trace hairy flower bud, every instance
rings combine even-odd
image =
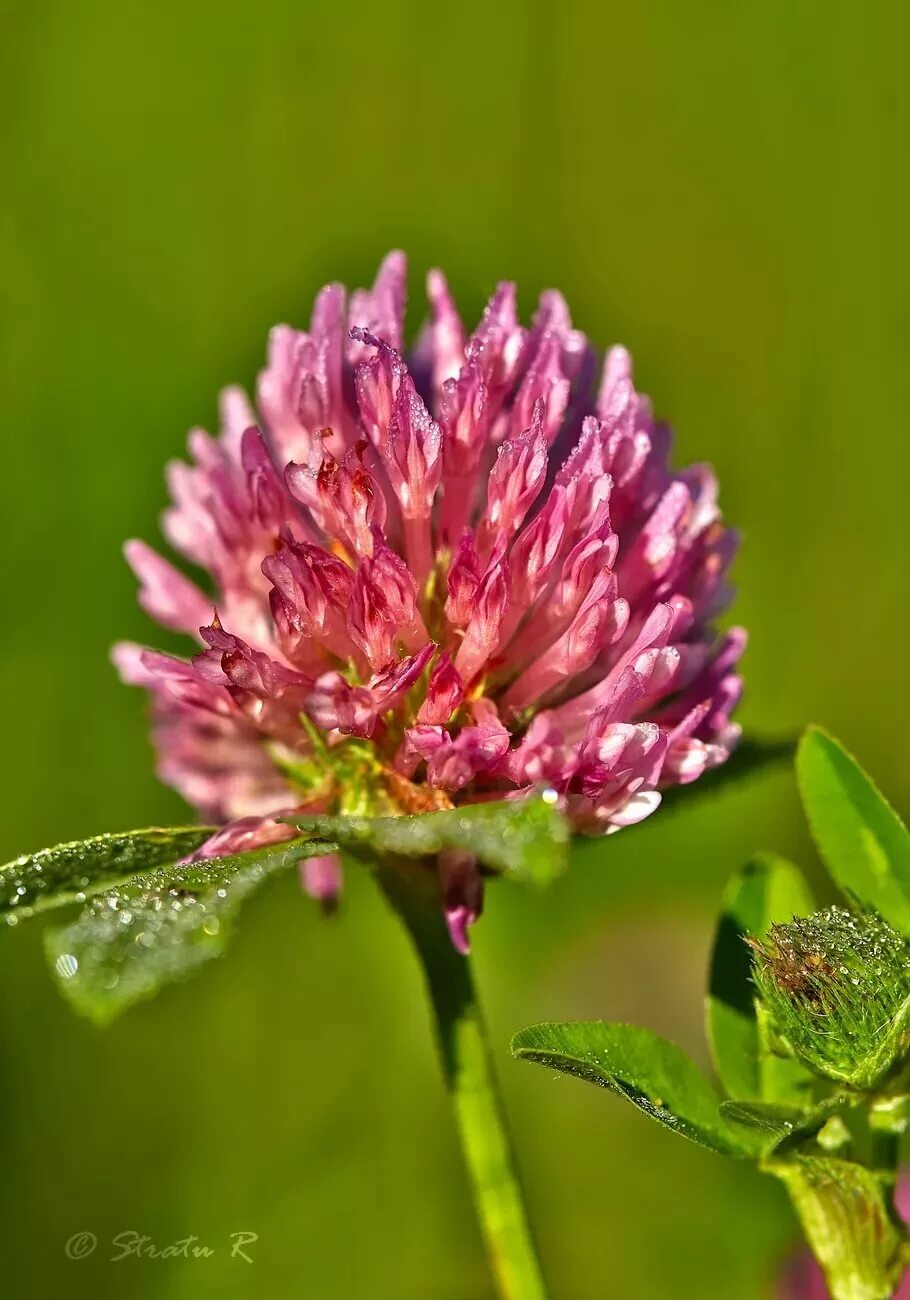
[[[832,906],[809,917],[772,927],[767,940],[749,940],[754,952],[754,980],[778,1030],[801,1059],[817,1073],[862,1091],[880,1083],[904,1056],[910,1043],[910,948],[902,936],[876,914],[857,914]]]

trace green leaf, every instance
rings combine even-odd
[[[718,1098],[708,1081],[680,1048],[645,1029],[627,1025],[598,1022],[543,1023],[520,1030],[511,1041],[514,1056],[584,1079],[619,1093],[652,1118],[693,1141],[716,1152],[736,1156],[755,1156],[762,1150],[762,1140],[753,1133],[729,1123],[718,1111]]]
[[[7,913],[11,923],[47,909],[85,900],[86,896],[107,888],[141,871],[149,871],[189,855],[213,833],[213,828],[195,827],[155,828],[97,836],[24,855],[0,868],[0,913]]]
[[[847,1098],[837,1095],[807,1109],[774,1103],[725,1101],[719,1107],[721,1115],[732,1123],[751,1131],[766,1142],[764,1153],[766,1157],[816,1134],[835,1113],[847,1106]]]
[[[879,913],[906,936],[910,936],[910,837],[904,824],[854,758],[838,742],[819,727],[809,727],[800,743],[797,756],[797,774],[801,795],[815,842],[833,878],[846,893]]]
[[[772,1136],[778,1140],[791,1134],[806,1120],[806,1113],[798,1108],[772,1103],[728,1101],[721,1102],[719,1109],[721,1114],[727,1119],[746,1128]]]
[[[46,934],[46,949],[66,996],[78,1011],[105,1022],[137,1001],[153,994],[164,984],[180,978],[223,951],[230,922],[242,901],[270,876],[304,858],[334,851],[334,844],[298,840],[237,855],[143,873],[92,899],[74,923]]]
[[[569,833],[567,824],[557,809],[540,796],[524,799],[472,804],[457,809],[410,816],[377,818],[319,816],[295,817],[292,822],[301,829],[338,842],[349,855],[370,861],[387,856],[427,857],[449,848],[466,850],[486,866],[525,883],[546,885],[566,868]]]
[[[726,888],[711,957],[709,991],[706,1002],[707,1033],[717,1074],[728,1096],[741,1100],[789,1100],[781,1096],[768,1097],[763,1082],[751,958],[746,936],[764,937],[772,924],[790,921],[794,915],[807,915],[815,908],[811,893],[798,868],[780,858],[767,854],[757,856],[732,877]]]

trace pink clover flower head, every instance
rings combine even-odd
[[[405,258],[394,252],[383,263],[371,290],[351,293],[332,283],[318,294],[308,331],[275,327],[254,405],[236,388],[222,394],[220,434],[190,433],[189,462],[172,463],[163,530],[174,552],[210,575],[204,590],[141,541],[126,544],[143,608],[159,623],[198,639],[199,651],[188,660],[125,644],[113,652],[122,677],[151,693],[159,774],[205,817],[226,824],[205,852],[228,852],[292,835],[275,817],[296,810],[397,815],[552,788],[576,830],[597,834],[628,827],[654,811],[666,786],[690,782],[729,757],[740,730],[730,719],[742,689],[736,666],[746,638],[738,628],[720,636],[714,623],[731,598],[726,576],[737,539],[721,522],[714,478],[708,467],[670,468],[671,435],[633,385],[630,358],[622,347],[610,350],[601,369],[558,292],[544,292],[530,328],[519,322],[514,285],[499,285],[472,334],[464,327],[441,272],[428,276],[429,318],[412,352],[404,353]],[[462,860],[440,863],[442,893],[454,940],[461,949],[482,902],[476,867]],[[304,873],[312,893],[331,900],[340,885],[337,864],[322,861]]]

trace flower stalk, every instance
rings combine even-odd
[[[468,959],[453,948],[439,905],[425,885],[433,873],[404,872],[397,863],[383,866],[379,873],[380,884],[408,932],[424,974],[435,1021],[435,1028],[446,1085],[450,1096],[479,1221],[501,1300],[547,1300],[547,1292],[532,1236],[495,1074],[487,1032]]]

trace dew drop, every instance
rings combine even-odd
[[[78,960],[73,954],[66,953],[61,955],[56,959],[55,967],[57,974],[63,979],[68,979],[74,976],[78,970],[79,965]]]

